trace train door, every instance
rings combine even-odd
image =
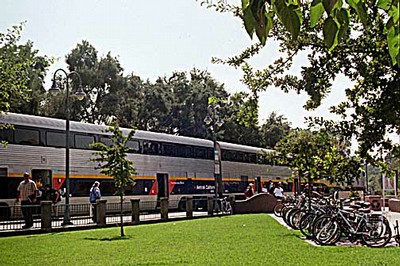
[[[0,168],[0,199],[8,198],[12,198],[9,194],[9,184],[7,174],[7,168]],[[16,193],[16,187],[13,192]],[[13,199],[15,196],[14,194],[14,196]]]
[[[169,179],[168,174],[162,173],[157,173],[158,192],[157,196],[157,200],[159,203],[160,198],[167,197],[168,199],[169,195],[169,188],[168,183],[169,185]]]
[[[49,184],[52,188],[53,186],[52,178],[52,174],[51,170],[43,169],[33,169],[31,175],[32,173],[32,179],[36,184],[38,188],[39,188],[47,184]]]
[[[10,198],[15,198],[16,194],[17,184],[17,182],[15,182],[15,186],[11,187],[7,176],[8,174],[7,168],[0,168],[0,221],[5,221],[10,219],[11,215],[11,210],[6,202],[2,202],[1,199]]]

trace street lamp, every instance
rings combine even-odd
[[[53,95],[59,94],[58,93],[65,88],[58,88],[56,84],[56,79],[57,73],[62,72],[66,77],[65,85],[66,93],[66,128],[65,161],[65,173],[66,191],[65,204],[63,226],[68,225],[72,225],[70,218],[70,208],[69,204],[70,192],[70,154],[69,150],[70,146],[69,144],[70,122],[70,104],[69,97],[70,99],[69,83],[69,79],[72,75],[76,75],[79,80],[79,86],[74,96],[79,100],[83,100],[86,95],[82,87],[82,81],[80,76],[77,72],[73,71],[68,73],[64,70],[60,68],[55,71],[53,77],[53,82],[52,86],[48,91]]]
[[[214,156],[214,168],[215,190],[215,196],[217,199],[219,195],[222,194],[222,176],[221,169],[220,150],[218,146],[216,134],[217,127],[221,127],[223,125],[223,121],[221,119],[219,112],[220,107],[219,104],[214,105],[210,104],[207,109],[207,114],[204,119],[204,123],[209,127],[212,133],[213,146]]]

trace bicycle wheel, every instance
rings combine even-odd
[[[305,210],[303,210],[299,209],[297,212],[293,213],[292,218],[291,216],[291,220],[292,228],[296,230],[299,230],[300,225],[300,221],[301,219],[305,214]]]
[[[315,220],[317,216],[315,213],[306,213],[300,220],[299,224],[299,228],[303,235],[308,238],[312,238],[312,233],[313,223]]]
[[[313,230],[313,237],[316,242],[321,245],[332,245],[336,243],[340,238],[341,234],[341,231],[339,223],[330,216],[329,215],[325,215],[316,219],[314,223]]]
[[[224,205],[223,204],[224,208],[224,212],[231,215],[233,211],[232,208],[232,207],[229,201],[226,201]]]
[[[276,204],[273,210],[275,216],[280,217],[282,217],[282,212],[281,212],[284,206],[285,205],[281,203],[277,203],[279,204]]]
[[[361,239],[363,243],[370,247],[381,247],[386,245],[390,241],[392,236],[392,232],[388,221],[385,216],[376,217],[369,219],[360,226],[362,234]]]
[[[282,217],[284,221],[289,227],[293,228],[293,226],[291,222],[292,220],[292,215],[300,209],[296,208],[292,208],[287,211],[288,212],[283,213],[283,216]]]

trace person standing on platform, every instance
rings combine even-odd
[[[279,200],[282,200],[284,196],[283,193],[283,188],[281,186],[281,182],[277,183],[277,184],[273,192],[274,196]]]
[[[95,223],[96,221],[96,201],[99,199],[101,199],[101,192],[99,186],[100,186],[100,182],[99,181],[95,181],[90,190],[89,200],[92,205],[92,210],[93,216],[92,218]]]
[[[25,224],[22,228],[25,229],[31,228],[33,225],[33,218],[32,214],[33,210],[32,204],[33,206],[36,202],[37,199],[36,199],[38,191],[37,187],[34,181],[30,179],[30,176],[28,172],[25,172],[23,176],[24,180],[20,183],[17,189],[17,196],[16,201],[18,202],[20,198],[21,200],[21,208],[23,216],[24,216]]]

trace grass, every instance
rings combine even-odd
[[[399,248],[393,247],[375,249],[366,247],[321,247],[313,246],[301,240],[299,232],[288,230],[283,227],[272,218],[264,214],[255,214],[251,215],[238,215],[146,225],[125,227],[126,238],[119,237],[119,227],[112,228],[38,235],[10,237],[0,239],[0,265],[97,265],[248,265],[387,265],[398,265],[400,260],[399,253]]]

